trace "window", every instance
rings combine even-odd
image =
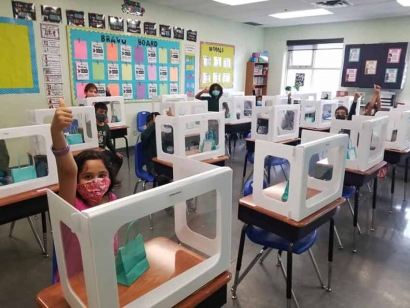
[[[301,87],[302,90],[318,92],[336,92],[339,88],[343,62],[343,39],[331,39],[329,40],[315,40],[293,41],[288,41],[288,60],[286,72],[286,82],[285,86],[295,86],[296,80],[302,81],[303,85]]]

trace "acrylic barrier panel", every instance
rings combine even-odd
[[[108,109],[107,114],[107,119],[109,127],[117,127],[126,125],[126,117],[124,99],[122,96],[112,96],[110,97],[98,97],[78,99],[76,102],[78,106],[93,106],[97,103],[105,103]]]
[[[188,97],[187,94],[171,94],[167,95],[162,95],[154,96],[152,99],[153,102],[161,102],[163,103],[168,102],[187,101],[188,101]]]
[[[192,114],[204,113],[208,112],[208,101],[182,101],[180,102],[172,102],[160,103],[160,108],[159,112],[164,115],[175,116],[189,115]]]
[[[233,115],[232,111],[233,111],[233,97],[223,96],[219,99],[219,110],[224,112],[225,122],[229,124]]]
[[[317,101],[317,93],[313,93],[313,92],[311,93],[296,93],[292,94],[292,98],[295,100],[299,101],[299,103],[303,101],[309,100],[310,101]]]
[[[389,120],[388,121],[386,136],[386,148],[391,149],[404,150],[410,147],[410,110],[398,110],[394,109],[390,112],[382,111],[377,112],[375,116],[378,117],[388,116]]]
[[[257,140],[255,150],[253,201],[261,207],[287,217],[296,221],[300,221],[334,201],[341,196],[343,185],[345,164],[343,159],[346,155],[347,135],[335,135],[326,137],[294,147],[275,143]],[[322,166],[321,161],[326,160],[329,155],[335,156],[340,163]],[[277,181],[271,178],[272,171],[268,172],[269,178],[264,177],[266,168],[274,168],[276,176],[278,172],[280,177]],[[283,177],[279,172],[282,168]]]
[[[80,212],[53,193],[48,191],[53,235],[64,296],[71,307],[122,307],[170,307],[181,301],[226,270],[230,268],[232,181],[232,171],[228,168],[216,168],[212,170],[131,196]],[[65,230],[61,226],[62,222],[79,240],[80,248],[75,247],[77,255],[81,255],[82,264],[77,267],[73,275],[68,275],[68,270],[72,268],[67,257],[67,243],[63,239]],[[154,223],[162,226],[151,231],[149,227],[148,216],[155,212]],[[135,220],[139,221],[130,228],[127,242],[128,224]],[[78,292],[85,287],[86,293]],[[126,256],[133,256],[130,262]],[[184,165],[191,161],[185,159]]]
[[[229,122],[233,124],[238,123],[242,123],[251,122],[252,116],[252,108],[257,105],[256,104],[256,98],[253,96],[234,96],[232,99],[232,103],[231,105]]]
[[[320,104],[321,116],[319,119],[318,125],[321,126],[330,126],[331,121],[334,117],[335,116],[335,112],[338,106],[338,101],[336,100],[321,100]]]
[[[315,101],[303,101],[301,104],[301,109],[300,126],[309,127],[315,127],[316,123],[316,119],[317,115],[316,116],[317,109],[316,111],[317,106],[317,102]]]
[[[98,136],[96,124],[95,111],[94,107],[70,107],[73,115],[73,122],[71,126],[67,128],[64,132],[67,141],[70,145],[72,151],[79,151],[89,149],[98,148]],[[56,109],[37,109],[29,111],[29,120],[30,124],[51,124],[53,118],[55,113]],[[36,140],[36,142],[41,142],[40,140]],[[38,152],[44,154],[46,153]]]
[[[241,96],[245,96],[245,92],[229,91],[231,92],[224,92],[223,97],[228,97]]]
[[[172,162],[172,155],[192,158],[198,160],[203,160],[215,158],[224,155],[225,151],[224,126],[223,112],[213,112],[175,117],[157,116],[155,126],[161,128],[156,130],[157,154],[158,159]],[[170,140],[172,135],[172,143]]]
[[[28,191],[46,187],[57,183],[58,182],[55,158],[51,152],[51,143],[50,125],[46,124],[45,125],[27,126],[12,128],[0,129],[0,198]]]

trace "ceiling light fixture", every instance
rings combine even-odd
[[[398,3],[405,7],[409,7],[410,5],[410,0],[397,0]]]
[[[316,16],[320,16],[333,14],[333,13],[325,9],[313,9],[311,10],[293,11],[274,14],[269,15],[269,16],[280,19],[284,19],[299,18]]]
[[[247,4],[251,4],[261,2],[265,2],[270,0],[213,0],[213,1],[228,5],[233,6],[235,6]]]

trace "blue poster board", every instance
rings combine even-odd
[[[120,33],[104,30],[71,27],[67,27],[67,37],[68,41],[72,92],[73,101],[85,97],[84,88],[87,83],[93,83],[97,85],[99,95],[104,96],[106,87],[110,90],[112,96],[123,96],[127,100],[147,100],[156,95],[171,94],[180,94],[180,42],[176,40],[139,35]]]

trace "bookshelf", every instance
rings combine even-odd
[[[247,64],[246,72],[245,91],[245,95],[253,95],[253,90],[252,86],[255,85],[255,95],[267,95],[268,75],[269,67],[269,63],[249,62]]]

